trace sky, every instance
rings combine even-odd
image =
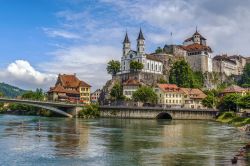
[[[250,56],[250,0],[239,1],[235,0],[151,0],[146,3],[142,0],[21,0],[0,0],[0,82],[5,82],[19,87],[25,89],[43,88],[45,90],[54,85],[59,73],[73,74],[74,73],[81,79],[92,85],[92,91],[103,86],[110,77],[106,71],[106,64],[110,59],[120,60],[122,53],[122,42],[127,30],[132,46],[135,50],[137,37],[141,26],[146,42],[146,52],[151,53],[159,46],[163,47],[166,44],[180,44],[194,33],[196,26],[198,30],[207,40],[208,45],[212,47],[214,55],[225,53],[230,54],[239,54],[245,56]]]

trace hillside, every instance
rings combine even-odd
[[[22,95],[25,91],[26,93],[26,91],[17,87],[9,85],[9,84],[4,83],[0,83],[0,92],[1,92],[5,95],[3,96],[10,97],[16,97]]]

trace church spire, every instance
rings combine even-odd
[[[137,40],[145,40],[145,39],[142,32],[141,27],[140,30]]]
[[[123,43],[130,43],[130,41],[128,37],[127,30],[126,33]]]

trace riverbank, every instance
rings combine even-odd
[[[241,117],[236,114],[237,113],[231,112],[225,112],[221,114],[216,120],[216,121],[229,124],[234,126],[240,128],[247,125],[250,125],[250,118],[248,117]]]

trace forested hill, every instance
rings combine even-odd
[[[16,97],[21,95],[26,92],[26,91],[17,87],[9,85],[9,84],[4,83],[0,83],[0,92],[3,93],[4,96],[7,97]]]

